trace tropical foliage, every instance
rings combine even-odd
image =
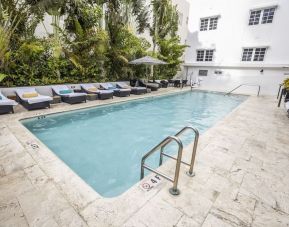
[[[284,81],[284,85],[285,89],[289,89],[289,78],[286,78]]]
[[[175,75],[180,65],[185,46],[180,44],[179,38],[176,34],[178,29],[178,13],[176,7],[168,0],[151,0],[151,6],[152,12],[150,12],[146,0],[20,0],[0,0],[0,86],[42,85],[57,83],[92,82],[122,80],[134,77],[139,77],[144,75],[143,67],[135,67],[128,64],[130,60],[150,54],[170,63],[155,70],[155,77],[170,78]],[[152,45],[138,34],[149,30],[153,40]],[[37,30],[41,25],[46,31],[46,35],[39,37]],[[51,20],[51,25],[47,24],[47,19]]]

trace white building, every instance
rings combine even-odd
[[[202,82],[202,86],[219,90],[229,89],[242,83],[261,84],[261,89],[263,94],[276,94],[279,85],[288,74],[289,68],[289,0],[283,0],[191,0],[188,25],[187,44],[190,45],[185,54],[185,77],[196,79],[201,78]],[[251,87],[250,91],[255,91],[257,90]],[[181,6],[183,0],[179,0]]]

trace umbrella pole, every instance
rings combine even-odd
[[[148,77],[149,79],[148,73],[148,69],[147,71],[148,67],[146,64],[146,70],[147,78],[146,89],[147,89]]]

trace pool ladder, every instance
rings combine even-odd
[[[178,188],[178,182],[181,163],[182,164],[189,166],[189,171],[185,172],[188,176],[192,177],[195,175],[193,171],[194,167],[195,159],[197,148],[199,136],[199,132],[197,129],[190,126],[186,126],[173,136],[169,136],[166,138],[142,157],[141,164],[141,174],[140,179],[142,180],[144,177],[144,170],[146,169],[161,176],[165,179],[173,183],[173,187],[169,189],[169,192],[173,195],[178,195],[180,194],[180,190]],[[176,165],[175,169],[174,178],[171,177],[145,164],[146,159],[159,150],[160,150],[160,153],[159,166],[161,166],[163,162],[163,156],[176,160]],[[191,162],[189,163],[182,161],[183,146],[182,142],[179,137],[181,135],[187,130],[191,130],[193,131],[195,136],[194,141],[194,143],[192,153]],[[176,158],[164,152],[164,148],[173,141],[177,143],[178,147],[178,151],[177,156]]]

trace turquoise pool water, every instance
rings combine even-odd
[[[149,98],[140,100],[59,114],[49,115],[42,119],[35,118],[21,121],[27,128],[46,145],[74,171],[102,196],[107,197],[113,197],[122,194],[134,184],[139,181],[140,173],[140,164],[142,156],[166,137],[175,133],[185,126],[191,125],[199,129],[201,133],[211,127],[247,98],[244,96],[225,96],[220,93],[212,93],[206,92],[195,91],[154,98]],[[184,134],[182,138],[184,145],[188,144],[194,138],[189,134]],[[150,158],[149,163],[154,166],[157,166],[159,154]],[[167,148],[169,152],[175,152],[173,143]]]

